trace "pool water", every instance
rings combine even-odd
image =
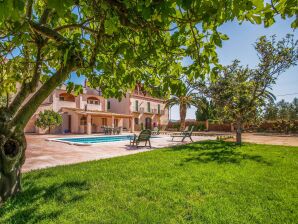
[[[86,137],[68,138],[60,138],[54,140],[56,141],[72,143],[87,144],[101,143],[106,142],[110,142],[127,141],[131,139],[132,137],[133,139],[133,135],[123,135],[119,136],[108,136]]]

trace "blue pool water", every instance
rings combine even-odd
[[[97,143],[108,142],[126,141],[131,139],[134,136],[132,135],[125,135],[121,136],[109,136],[91,137],[87,137],[69,138],[63,138],[55,139],[55,140],[72,143],[87,144]]]

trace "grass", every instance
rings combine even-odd
[[[237,147],[231,143],[210,141],[182,146],[158,150],[122,157],[47,169],[26,173],[23,180],[23,192],[6,203],[0,210],[0,223],[103,223],[239,223],[298,223],[298,147],[247,144],[241,147]]]

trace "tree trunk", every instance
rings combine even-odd
[[[77,68],[76,66],[82,66],[82,55],[74,51],[70,53],[68,51],[67,63],[61,63],[61,67],[40,87],[26,103],[23,102],[31,92],[26,90],[25,93],[25,97],[21,94],[16,96],[13,105],[8,108],[0,108],[0,204],[21,190],[21,168],[24,163],[25,159],[26,141],[24,133],[24,128],[41,103],[50,95],[52,91],[66,79],[69,74]]]
[[[240,145],[242,144],[242,123],[241,121],[237,121],[236,124],[236,143]]]
[[[25,137],[23,132],[19,132],[15,131],[11,132],[12,129],[8,130],[5,127],[0,129],[0,205],[6,200],[10,197],[13,196],[21,190],[21,167],[25,160],[25,156],[26,142]]]
[[[180,104],[180,129],[182,132],[185,128],[185,120],[186,116],[187,106],[183,104]]]

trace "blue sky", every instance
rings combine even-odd
[[[293,31],[290,26],[292,20],[284,20],[278,19],[274,25],[268,28],[264,28],[262,25],[258,25],[252,24],[247,22],[240,25],[236,22],[230,22],[223,25],[219,30],[219,31],[228,35],[230,39],[224,42],[222,48],[218,49],[219,60],[221,64],[226,65],[230,64],[234,59],[240,60],[242,65],[248,65],[252,68],[257,65],[258,61],[253,45],[257,39],[259,37],[263,35],[270,36],[276,34],[278,40],[284,37],[288,33],[294,34],[294,38],[298,40],[298,30]],[[278,80],[272,91],[276,96],[278,100],[284,99],[291,102],[294,97],[298,97],[298,66],[294,66],[296,67],[291,68],[281,75]],[[177,105],[171,109],[171,119],[179,119],[179,111]],[[195,108],[190,108],[187,113],[187,119],[195,119]],[[291,94],[293,93],[297,93],[296,95],[278,96],[280,95]]]

